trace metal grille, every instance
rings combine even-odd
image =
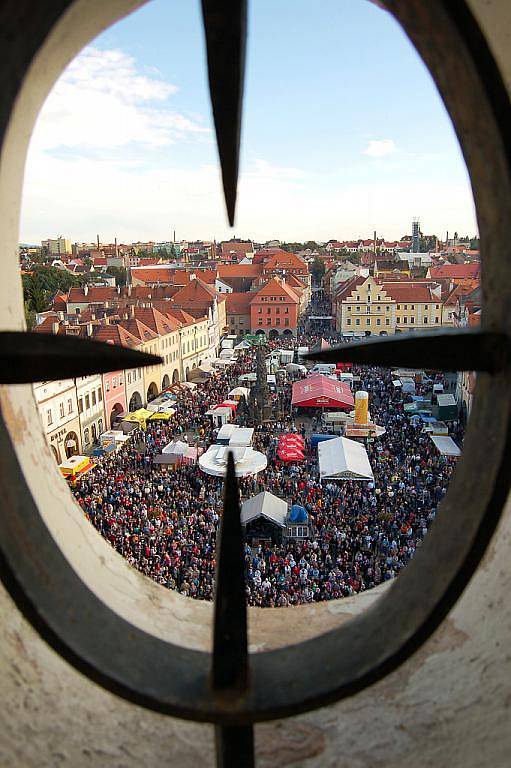
[[[485,256],[483,288],[492,290],[492,302],[482,330],[387,337],[317,353],[316,360],[480,371],[474,413],[467,436],[465,455],[426,542],[409,567],[370,611],[342,627],[303,644],[249,656],[239,501],[233,456],[229,457],[217,557],[213,655],[192,651],[169,644],[127,623],[99,600],[72,570],[45,525],[29,491],[6,427],[0,422],[0,490],[5,504],[0,520],[0,571],[3,581],[25,616],[58,653],[98,684],[147,708],[181,717],[215,724],[218,766],[254,765],[253,723],[303,712],[354,694],[399,666],[429,637],[453,605],[476,568],[495,529],[509,490],[511,457],[511,395],[509,321],[511,292],[506,261],[507,232],[503,223],[511,220],[511,197],[509,145],[511,114],[507,93],[483,37],[463,0],[387,0],[386,5],[403,24],[434,74],[459,133],[473,179]],[[233,222],[236,197],[247,16],[246,0],[202,0],[210,89],[229,221]],[[8,332],[0,334],[1,384],[65,378],[159,363],[159,358],[107,345],[70,338]],[[486,139],[484,162],[478,160],[478,147]],[[23,536],[16,521],[22,515],[25,523]]]

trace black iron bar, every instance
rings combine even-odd
[[[215,691],[234,697],[241,696],[247,687],[249,670],[248,661],[247,615],[244,570],[244,546],[241,522],[238,484],[236,479],[233,453],[229,451],[224,491],[224,506],[218,534],[216,572],[212,674],[212,686]],[[217,764],[218,768],[250,767],[254,765],[254,737],[252,725],[242,726],[215,726]]]
[[[304,358],[324,362],[346,362],[387,366],[402,366],[417,369],[428,369],[442,371],[483,371],[493,373],[500,371],[508,365],[511,359],[511,348],[509,339],[505,334],[474,329],[455,329],[436,332],[408,332],[402,335],[395,335],[337,345],[330,349],[319,352],[308,353]]]
[[[0,335],[0,384],[15,384],[57,380],[113,371],[162,364],[160,357],[117,345],[70,336],[27,332],[3,331]]]
[[[243,95],[247,28],[247,0],[202,0],[203,21],[206,41],[209,85],[219,156],[221,166],[224,194],[229,222],[233,227],[236,205]]]
[[[215,726],[215,743],[217,764],[217,768],[253,768],[255,765],[254,748],[254,731],[252,726]]]

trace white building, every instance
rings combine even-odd
[[[77,400],[76,387],[73,379],[38,383],[33,385],[33,390],[46,439],[56,460],[60,463],[69,457],[81,452],[80,427]]]

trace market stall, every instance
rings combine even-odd
[[[320,480],[332,479],[343,480],[374,480],[374,476],[365,447],[361,443],[341,437],[322,442],[318,446]]]
[[[292,405],[297,407],[306,408],[325,408],[352,409],[354,405],[354,397],[348,384],[337,381],[321,374],[317,374],[296,382],[292,385]]]

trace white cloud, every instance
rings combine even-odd
[[[391,139],[382,139],[380,140],[370,140],[366,148],[364,149],[363,154],[372,157],[383,157],[392,154],[397,150],[394,141]]]
[[[172,110],[168,104],[168,99],[178,91],[177,86],[162,79],[154,69],[148,70],[148,75],[141,71],[134,58],[119,50],[103,50],[88,46],[67,68],[50,94],[42,110],[33,135],[31,145],[32,153],[71,148],[77,151],[114,149],[134,144],[156,147],[163,146],[185,139],[203,139],[210,136],[210,130],[202,125],[198,119],[189,118]]]

